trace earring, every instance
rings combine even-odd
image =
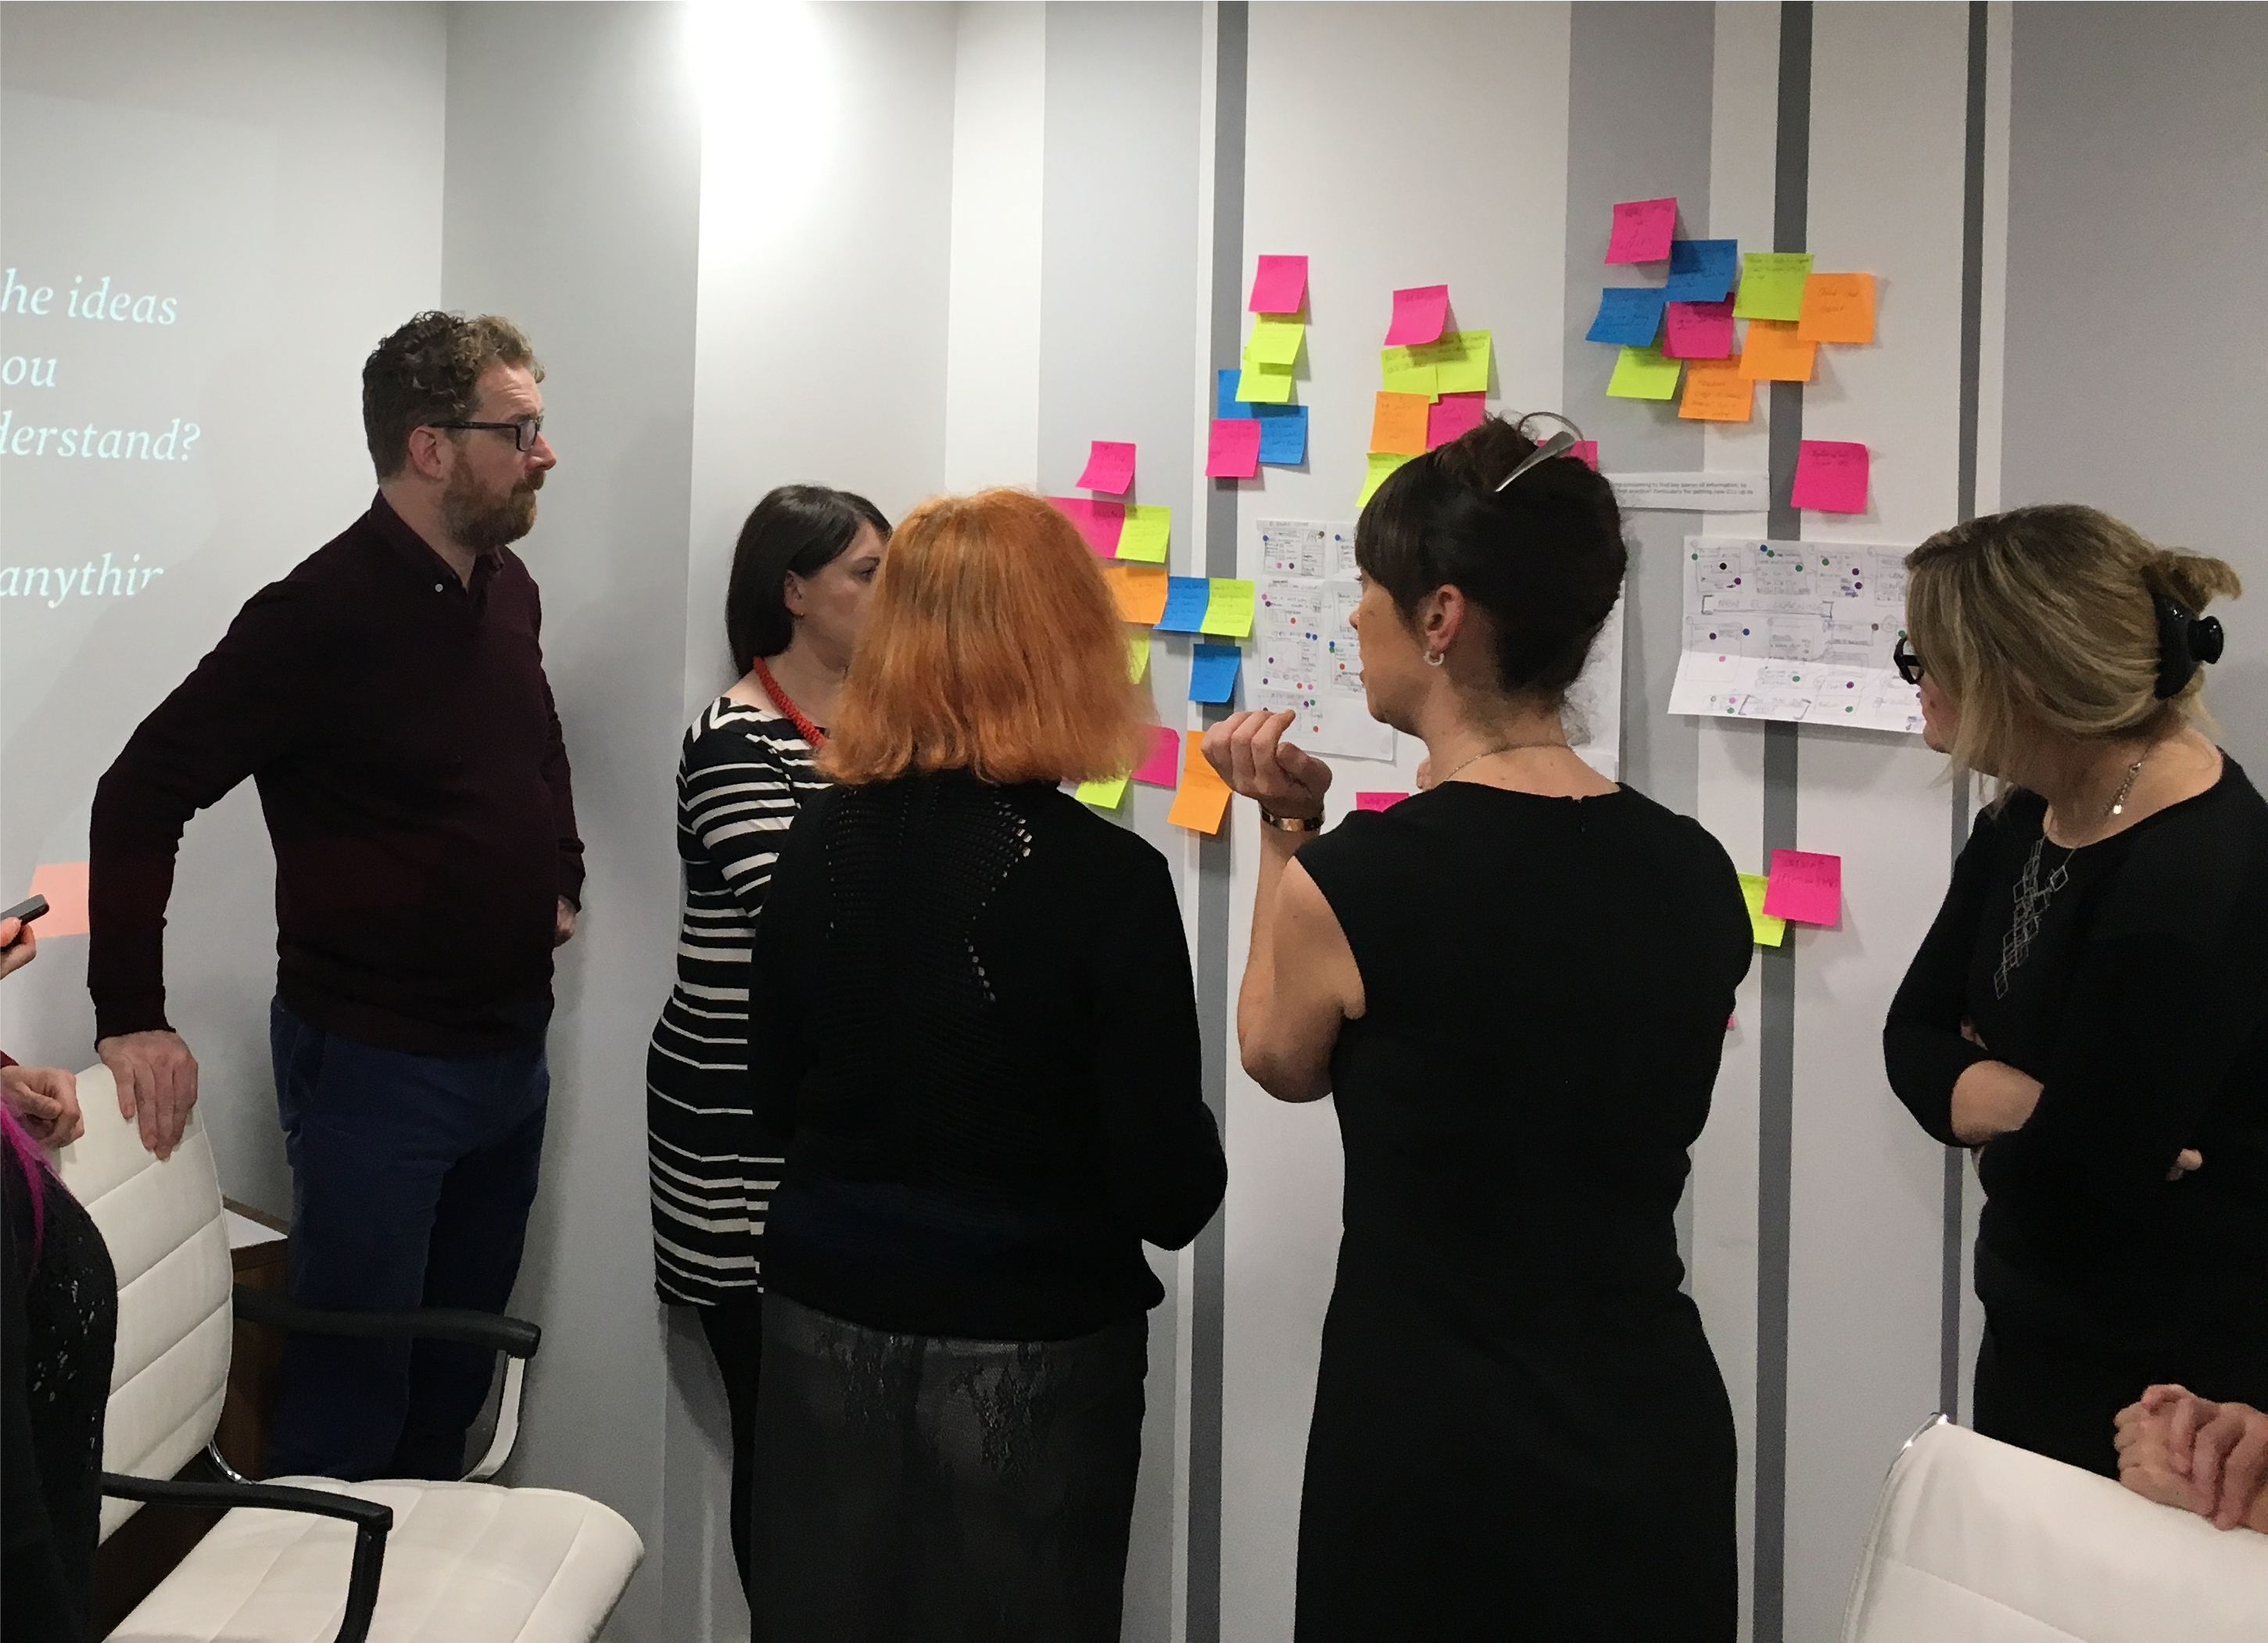
[[[1425,655],[1425,659],[1426,665],[1437,668],[1441,667],[1445,662],[1445,652],[1429,650]]]

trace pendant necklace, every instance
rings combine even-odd
[[[1992,980],[1996,1000],[2007,997],[2012,972],[2026,962],[2040,928],[2043,914],[2051,898],[2068,883],[2070,864],[2083,846],[2072,847],[2043,883],[2040,871],[2045,840],[2044,820],[2041,835],[2034,843],[2013,892],[2014,906],[2011,925],[2003,938],[2000,958]],[[2150,750],[2130,766],[2102,818],[2106,820],[2123,815],[2124,807]]]

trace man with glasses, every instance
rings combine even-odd
[[[554,453],[542,434],[541,366],[509,320],[423,312],[380,343],[363,368],[364,422],[379,495],[343,533],[248,601],[218,644],[139,727],[98,787],[92,814],[89,979],[100,1053],[147,1147],[162,1158],[177,1145],[197,1094],[197,1062],[166,1018],[163,931],[179,842],[188,818],[250,776],[257,784],[277,860],[278,977],[269,1023],[278,1103],[294,1183],[288,1281],[295,1301],[324,1309],[503,1309],[512,1291],[536,1181],[549,1089],[545,1049],[554,948],[571,935],[583,873],[563,740],[541,661],[538,588],[510,544],[529,532]],[[490,1353],[467,1346],[292,1336],[285,1351],[268,1457],[269,1475],[453,1478],[493,1371]]]

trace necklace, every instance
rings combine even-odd
[[[2044,822],[2041,837],[2035,840],[2014,890],[2014,911],[2011,925],[2002,942],[2000,958],[1992,979],[1996,999],[2007,998],[2012,973],[2027,961],[2050,899],[2068,883],[2071,863],[2083,845],[2072,847],[2043,883],[2040,871],[2045,840]],[[2119,816],[2151,749],[2147,749],[2128,768],[2102,820]]]
[[[1544,740],[1507,744],[1484,750],[1468,758],[1445,774],[1434,780],[1431,785],[1437,788],[1451,781],[1470,765],[1485,758],[1513,752],[1549,748],[1567,749],[1570,744],[1563,740]]]
[[[792,723],[806,744],[815,751],[824,745],[827,735],[802,713],[773,677],[762,657],[753,659],[752,671],[770,700]]]

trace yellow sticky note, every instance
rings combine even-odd
[[[1425,396],[1381,391],[1375,395],[1373,422],[1369,447],[1373,453],[1395,453],[1412,456],[1424,454],[1427,448],[1428,400]]]
[[[1115,810],[1120,805],[1130,779],[1129,774],[1121,774],[1114,778],[1085,781],[1077,786],[1074,796],[1082,802],[1100,808]]]
[[[1116,555],[1119,560],[1162,564],[1167,557],[1171,510],[1166,505],[1127,504]]]
[[[1150,667],[1152,635],[1146,632],[1126,634],[1128,676],[1130,682],[1139,683]]]
[[[1785,920],[1764,913],[1763,910],[1768,883],[1766,876],[1742,873],[1738,876],[1743,898],[1750,917],[1754,941],[1758,944],[1775,947],[1783,944],[1786,926]]]
[[[1280,404],[1290,403],[1292,395],[1293,378],[1290,366],[1276,368],[1248,364],[1241,369],[1236,399],[1241,402]]]
[[[1803,309],[1806,283],[1811,270],[1812,253],[1746,253],[1733,316],[1736,318],[1797,321]]]
[[[1232,794],[1229,788],[1200,752],[1201,731],[1187,730],[1179,784],[1167,819],[1170,823],[1208,834],[1217,834]]]
[[[1256,586],[1251,580],[1227,578],[1211,578],[1208,602],[1199,625],[1199,632],[1209,634],[1242,638],[1250,636],[1255,611]]]
[[[1112,562],[1100,566],[1115,599],[1123,620],[1144,626],[1154,625],[1162,614],[1168,590],[1168,577],[1165,568]]]
[[[1304,336],[1305,324],[1298,319],[1286,316],[1263,314],[1256,316],[1245,350],[1246,358],[1256,364],[1289,369],[1296,360]]]
[[[1664,356],[1659,345],[1644,348],[1623,347],[1606,391],[1607,396],[1667,401],[1675,396],[1683,361]]]
[[[1738,356],[1724,360],[1688,360],[1679,414],[1683,419],[1745,422],[1751,419],[1756,380],[1742,373]]]
[[[1865,344],[1873,341],[1874,326],[1874,282],[1873,275],[1861,273],[1815,273],[1808,275],[1797,334],[1798,340],[1816,342]]]
[[[1425,345],[1388,347],[1381,349],[1381,386],[1386,392],[1426,395],[1430,399],[1437,393],[1437,368],[1431,356],[1425,356]]]
[[[1388,475],[1412,458],[1404,453],[1374,452],[1368,456],[1366,480],[1357,500],[1358,510],[1366,505]]]
[[[1786,321],[1754,320],[1749,324],[1739,364],[1742,374],[1755,380],[1808,382],[1813,371],[1816,344],[1798,340],[1796,324]]]
[[[1487,392],[1491,345],[1491,333],[1486,330],[1447,332],[1437,341],[1412,351],[1432,354],[1436,370],[1435,392],[1440,393]]]

